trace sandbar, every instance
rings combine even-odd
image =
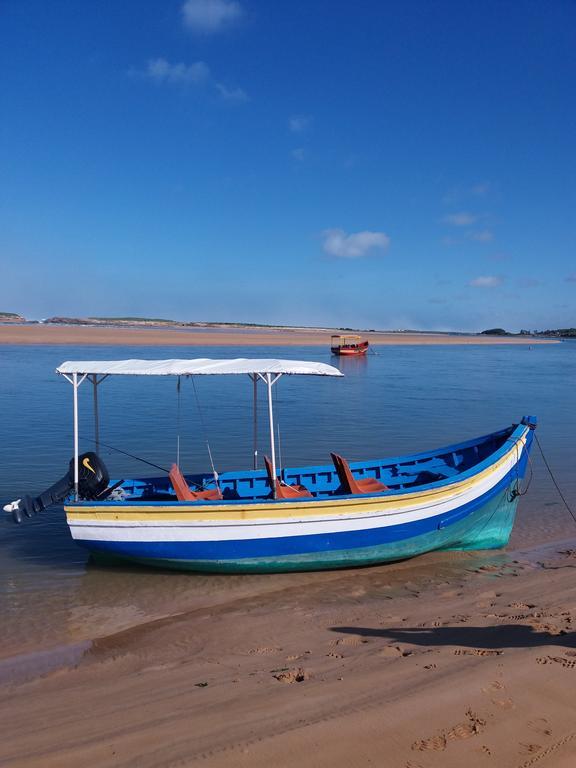
[[[174,328],[128,327],[35,324],[21,325],[7,325],[0,325],[0,345],[45,345],[176,346],[316,346],[330,347],[330,334],[339,332],[332,329],[245,328]],[[403,332],[386,333],[382,332],[368,332],[361,335],[373,345],[503,345],[512,344],[533,345],[559,342],[549,339],[538,339],[522,336],[503,336],[461,335]]]

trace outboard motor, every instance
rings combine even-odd
[[[67,474],[37,497],[26,496],[4,506],[5,512],[12,512],[15,523],[22,523],[23,515],[30,517],[42,511],[51,505],[61,503],[74,488],[74,459],[72,457]],[[109,483],[109,476],[106,466],[96,453],[88,452],[78,456],[78,489],[79,497],[84,500],[93,500],[105,498]]]

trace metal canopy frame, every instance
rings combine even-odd
[[[74,490],[75,500],[78,501],[79,471],[78,467],[79,449],[78,389],[87,377],[93,383],[93,398],[94,420],[96,452],[98,455],[100,446],[99,437],[98,386],[113,373],[100,374],[87,372],[80,374],[75,371],[70,374],[57,370],[58,373],[64,377],[73,387],[74,451]],[[270,446],[273,477],[276,478],[276,448],[274,434],[274,421],[272,395],[272,388],[283,375],[295,375],[290,373],[253,372],[247,374],[253,382],[253,467],[257,470],[258,462],[258,436],[257,403],[258,381],[260,380],[266,384],[267,390]],[[330,366],[326,366],[326,370],[331,368],[335,373],[319,374],[324,375],[342,376],[343,374]],[[178,380],[183,375],[187,378],[198,374],[173,374],[178,376]],[[273,482],[272,492],[276,499],[276,487]]]

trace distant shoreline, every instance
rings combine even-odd
[[[165,328],[151,327],[84,325],[7,324],[0,326],[0,345],[91,345],[114,346],[323,346],[329,347],[331,334],[344,333],[337,329],[312,329],[248,327],[192,327]],[[373,345],[534,345],[560,343],[554,339],[539,339],[523,336],[456,335],[439,333],[395,332],[369,332],[359,334]]]

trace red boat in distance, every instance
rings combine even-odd
[[[361,336],[355,335],[331,335],[331,350],[332,354],[340,356],[356,356],[365,355],[369,347],[369,342],[366,340],[361,341]]]

